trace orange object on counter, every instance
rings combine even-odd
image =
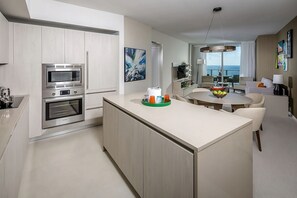
[[[165,94],[164,97],[164,102],[169,102],[170,100],[169,94]]]
[[[155,104],[155,96],[150,96],[149,99],[149,103],[154,104]]]

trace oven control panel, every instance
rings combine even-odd
[[[44,90],[43,93],[43,98],[47,98],[63,96],[67,96],[80,95],[84,94],[84,89],[82,88],[76,88],[72,89],[52,89]]]

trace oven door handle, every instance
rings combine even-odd
[[[67,97],[62,97],[50,99],[44,99],[44,100],[46,103],[51,102],[56,102],[68,100],[82,99],[84,96],[69,96]]]

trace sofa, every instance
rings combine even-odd
[[[260,93],[266,95],[273,95],[274,93],[274,87],[271,80],[266,78],[262,78],[261,81],[246,81],[245,91],[246,95],[248,93]]]

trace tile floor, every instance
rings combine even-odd
[[[30,144],[26,161],[23,173],[22,183],[20,189],[19,198],[98,198],[119,197],[126,198],[135,197],[134,193],[127,184],[117,169],[112,163],[106,153],[102,151],[102,127],[95,127],[80,131],[63,137],[55,138],[37,142]]]

